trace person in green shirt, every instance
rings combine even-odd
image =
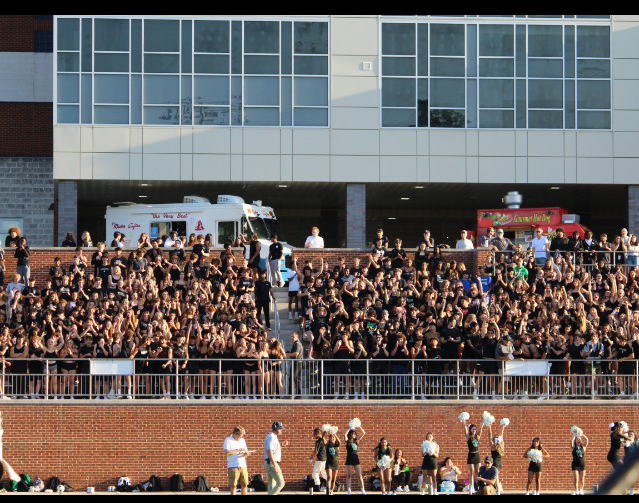
[[[522,258],[521,256],[517,258],[517,265],[514,267],[515,279],[523,279],[521,280],[527,281],[528,277],[528,269],[524,266],[523,261],[523,256]]]

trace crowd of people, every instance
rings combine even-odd
[[[270,268],[259,260],[257,237],[226,244],[219,256],[213,254],[211,236],[149,238],[143,233],[136,249],[123,251],[122,234],[116,233],[110,250],[101,242],[94,251],[77,247],[70,267],[56,259],[43,286],[30,277],[30,252],[26,237],[13,228],[5,243],[4,254],[13,252],[18,272],[8,279],[0,301],[0,354],[4,359],[4,395],[70,397],[90,391],[94,396],[167,396],[196,397],[281,395],[286,387],[284,360],[323,360],[324,393],[347,398],[416,395],[423,398],[445,396],[445,375],[467,375],[469,397],[524,396],[632,396],[637,393],[636,359],[639,355],[639,280],[630,255],[637,240],[623,231],[609,246],[602,234],[600,241],[565,238],[560,228],[550,241],[540,232],[529,246],[513,246],[500,228],[485,240],[494,251],[474,274],[425,231],[416,251],[405,251],[399,238],[392,243],[380,228],[369,253],[348,263],[344,256],[332,264],[323,259],[293,260],[284,278],[261,269],[280,270],[276,235],[269,250]],[[270,331],[270,306],[274,287],[288,282],[290,318],[299,319],[301,338],[296,332],[288,348]],[[88,360],[103,358],[135,358],[136,377],[111,377],[87,381]],[[499,375],[507,362],[545,359],[549,374],[542,378],[517,381]],[[298,394],[311,393],[301,381],[302,365],[296,365],[292,381]],[[319,229],[314,228],[307,244],[311,248],[319,242]],[[244,255],[234,256],[232,245],[244,246]],[[303,366],[315,376],[318,366]],[[91,236],[83,232],[83,242],[91,242]]]

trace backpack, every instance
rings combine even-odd
[[[309,475],[307,475],[304,480],[304,484],[306,492],[307,491],[309,491],[311,487],[314,487],[314,482],[311,476]]]
[[[160,478],[156,475],[152,475],[149,479],[149,486],[147,490],[147,491],[156,492],[160,492],[164,491]]]
[[[194,482],[194,490],[197,492],[209,492],[210,490],[208,482],[207,477],[201,475],[196,478]]]
[[[29,475],[25,474],[20,474],[20,482],[11,481],[12,491],[15,492],[28,492],[29,488],[32,484]]]
[[[184,480],[182,475],[175,473],[170,479],[170,490],[174,492],[179,492],[184,491],[185,486],[184,485]]]
[[[252,477],[252,478],[248,486],[250,488],[254,489],[255,492],[263,492],[267,490],[266,486],[263,479],[262,474],[257,474]]]
[[[130,479],[127,477],[120,477],[118,480],[116,488],[117,488],[117,491],[122,492],[128,492],[132,491],[133,487],[131,484]]]
[[[55,491],[53,492],[57,491],[58,486],[62,484],[61,480],[57,477],[53,476],[47,481],[45,488],[45,489],[49,489]]]

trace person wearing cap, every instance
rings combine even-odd
[[[272,426],[272,431],[266,437],[264,443],[264,467],[266,471],[268,479],[268,495],[277,495],[283,488],[285,483],[280,465],[281,461],[281,447],[289,445],[287,440],[280,444],[279,437],[284,429],[284,427],[280,421],[275,421]]]
[[[479,469],[479,474],[477,478],[477,483],[479,488],[478,495],[495,495],[495,487],[497,476],[497,471],[493,464],[493,459],[491,456],[487,456],[484,461],[484,463]]]
[[[236,495],[236,489],[239,482],[242,495],[247,495],[249,482],[246,458],[253,452],[248,450],[244,437],[245,433],[245,429],[240,426],[235,426],[231,435],[224,440],[224,449],[227,455],[228,477],[231,496]]]

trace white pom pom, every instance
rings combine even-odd
[[[613,422],[609,424],[609,428],[611,429],[615,427],[615,423]]]
[[[331,427],[331,425],[327,423],[322,425],[321,430],[323,432],[329,432]]]
[[[338,427],[336,426],[331,426],[328,431],[331,435],[336,435],[338,431]]]
[[[384,455],[378,462],[377,464],[379,468],[384,469],[390,468],[391,460],[390,456]]]
[[[620,423],[622,426],[622,431],[623,433],[627,433],[629,430],[629,428],[626,422],[625,421],[621,421]]]
[[[510,420],[507,418],[503,418],[500,423],[500,424],[504,426],[508,426],[510,424]]]
[[[361,427],[361,422],[359,418],[353,418],[349,423],[349,429],[354,430],[357,428]]]
[[[541,451],[537,449],[530,449],[527,454],[529,459],[533,462],[537,463],[541,463],[543,460],[543,455]]]
[[[489,412],[485,411],[484,411],[482,415],[483,422],[484,426],[488,426],[494,423],[495,419]]]
[[[458,417],[461,423],[470,419],[470,414],[467,412],[462,412]]]
[[[430,441],[426,440],[422,443],[421,450],[422,448],[422,454],[424,455],[428,454],[428,451],[430,447]]]
[[[430,442],[430,444],[428,447],[427,454],[431,456],[434,456],[436,453],[438,447],[437,443],[433,441],[434,442]]]
[[[580,437],[583,433],[583,432],[577,425],[571,427],[571,433],[573,436],[574,437]]]

